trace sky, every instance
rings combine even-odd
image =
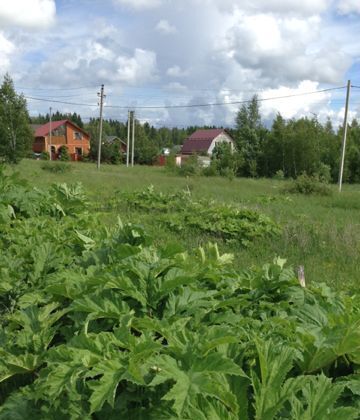
[[[85,121],[99,115],[98,96],[101,84],[105,86],[104,117],[126,121],[128,109],[134,109],[139,120],[156,126],[183,127],[190,125],[210,125],[232,127],[240,104],[256,94],[260,100],[263,119],[269,122],[279,111],[285,118],[316,117],[322,122],[329,118],[337,125],[342,123],[347,79],[355,86],[360,86],[360,0],[10,0],[0,0],[0,78],[8,71],[14,82],[17,90],[26,96],[30,114],[47,113],[49,109],[79,113]],[[350,118],[360,117],[360,89],[353,87],[351,93]]]

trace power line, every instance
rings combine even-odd
[[[236,105],[248,103],[252,101],[252,99],[248,99],[246,100],[238,101],[220,102],[197,104],[178,105],[142,106],[136,106],[106,105],[103,106],[107,108],[126,109],[130,108],[135,109],[170,109],[189,108],[206,107],[217,106]],[[273,100],[277,100],[303,96],[310,95],[332,91],[343,89],[346,87],[345,86],[337,87],[324,89],[310,92],[305,92],[296,94],[292,94],[274,97],[264,98],[258,98],[258,102],[263,102]],[[94,107],[98,106],[93,104],[76,103],[63,101],[53,100],[41,98],[28,96],[23,96],[27,99],[49,102],[59,103],[69,105]]]
[[[27,99],[45,102],[50,102],[64,104],[68,105],[85,106],[92,107],[96,107],[99,105],[95,104],[88,104],[71,102],[55,100],[42,98],[37,97],[27,96],[24,95],[24,98]]]
[[[42,88],[24,87],[16,86],[16,89],[32,90],[51,91],[62,91],[73,90],[90,89],[94,89],[97,87],[95,86],[87,86],[79,87],[61,88]]]

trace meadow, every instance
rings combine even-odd
[[[336,185],[332,186],[333,192],[330,196],[308,196],[285,193],[284,188],[288,182],[279,180],[238,178],[231,180],[220,177],[180,177],[169,173],[162,167],[136,166],[132,169],[121,166],[102,165],[99,172],[93,163],[69,163],[70,170],[54,172],[42,169],[43,161],[24,160],[14,169],[34,186],[41,188],[57,182],[82,182],[94,208],[102,213],[103,220],[111,225],[119,214],[124,223],[129,221],[142,225],[159,245],[174,243],[183,245],[187,250],[214,240],[206,234],[196,234],[186,231],[175,233],[170,231],[160,224],[155,214],[132,208],[117,198],[124,192],[142,191],[152,185],[156,192],[173,193],[185,190],[196,200],[207,200],[222,204],[230,204],[240,208],[252,209],[268,216],[280,226],[282,232],[278,236],[256,239],[244,247],[237,243],[230,243],[220,240],[218,244],[221,251],[235,254],[234,264],[239,268],[263,265],[278,256],[287,259],[288,263],[295,268],[300,265],[304,265],[307,284],[314,284],[324,282],[337,290],[358,291],[358,280],[360,276],[360,185],[344,185],[342,194],[338,192]],[[117,206],[108,206],[114,199]]]

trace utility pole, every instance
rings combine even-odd
[[[98,93],[98,96],[100,96],[100,118],[99,135],[98,150],[97,169],[100,170],[101,155],[102,135],[103,115],[103,104],[105,95],[104,94],[104,84],[102,84],[100,93]]]
[[[131,112],[132,116],[132,150],[131,165],[133,168],[134,164],[134,153],[135,135],[135,111],[133,111]]]
[[[341,192],[342,188],[343,174],[345,157],[346,147],[347,134],[348,122],[348,115],[349,103],[351,86],[351,82],[349,79],[347,85],[347,90],[345,108],[344,120],[343,129],[342,150],[341,155],[340,171],[339,176],[339,192]]]
[[[131,114],[130,115],[130,110],[128,110],[128,116],[127,139],[126,156],[126,165],[128,168],[129,164],[130,146],[130,126],[131,122],[130,118]]]
[[[50,110],[49,117],[49,143],[50,149],[49,158],[51,162],[52,160],[52,107],[50,107],[49,112]]]

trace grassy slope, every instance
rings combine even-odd
[[[339,289],[357,289],[360,275],[360,186],[345,186],[342,194],[337,193],[334,186],[334,194],[330,197],[289,196],[281,191],[285,182],[268,180],[236,179],[232,181],[222,178],[211,178],[197,177],[188,179],[168,175],[163,168],[153,167],[142,167],[128,168],[116,166],[102,166],[101,171],[97,171],[94,164],[72,164],[72,171],[64,174],[54,174],[41,169],[42,162],[25,160],[17,168],[22,175],[37,186],[44,186],[56,182],[66,182],[79,181],[83,183],[92,199],[100,205],[105,203],[119,190],[130,190],[142,189],[152,184],[161,191],[168,191],[189,188],[194,196],[255,208],[277,220],[284,229],[281,238],[255,243],[247,249],[221,244],[222,251],[234,252],[236,264],[242,267],[262,264],[271,260],[277,255],[287,258],[292,265],[304,265],[307,282],[325,282]],[[160,242],[179,241],[188,246],[197,246],[209,239],[201,236],[186,235],[181,237],[174,235],[159,228],[151,215],[130,214],[124,209],[118,209],[123,219],[142,223]],[[116,211],[103,214],[109,222],[116,219]]]

